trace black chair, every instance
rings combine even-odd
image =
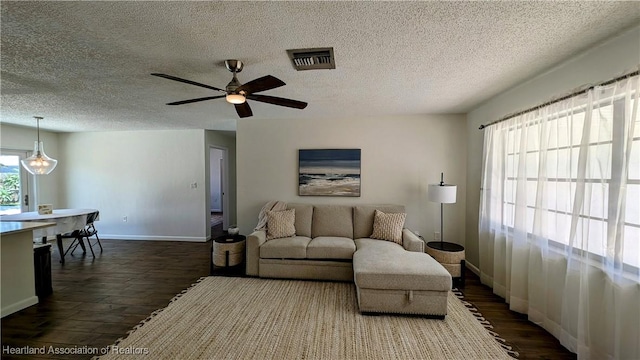
[[[61,235],[62,238],[72,238],[74,239],[62,256],[63,259],[70,250],[72,255],[77,247],[81,246],[84,255],[86,252],[86,248],[84,242],[84,238],[86,238],[91,252],[93,257],[95,258],[95,254],[93,248],[96,242],[99,246],[101,253],[103,250],[94,223],[100,212],[95,212],[87,215],[86,224],[84,228],[80,230],[75,230],[72,232]],[[95,236],[96,240],[93,245],[90,238]]]
[[[80,244],[84,254],[86,253],[86,249],[84,244],[82,240],[79,236],[81,230],[74,230],[74,231],[60,235],[59,236],[60,239],[70,238],[74,239],[68,247],[61,256],[61,262],[64,263],[64,258],[70,250],[72,254]],[[59,249],[62,250],[61,246],[62,242],[59,242]]]
[[[79,236],[79,243],[82,247],[83,242],[82,239],[85,238],[87,239],[87,243],[92,253],[93,257],[95,257],[95,254],[93,250],[93,246],[97,243],[100,248],[100,252],[104,251],[103,250],[100,240],[98,236],[98,232],[94,225],[94,221],[98,218],[99,212],[93,212],[95,213],[88,214],[85,228],[79,231],[78,238]],[[92,245],[91,238],[95,236],[96,241]]]

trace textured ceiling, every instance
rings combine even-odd
[[[563,60],[640,22],[640,2],[253,2],[1,2],[1,122],[34,126],[33,115],[45,116],[41,128],[57,131],[82,131],[193,128],[234,130],[238,119],[233,106],[220,99],[179,106],[165,106],[167,102],[214,95],[210,90],[150,76],[152,72],[164,73],[223,88],[232,77],[223,64],[224,59],[240,59],[247,64],[238,76],[241,83],[269,74],[283,80],[288,85],[263,93],[309,102],[305,111],[249,101],[256,119],[287,118],[294,119],[432,113],[464,113],[481,102],[545,70]],[[294,71],[285,49],[309,47],[334,47],[337,66],[336,70]]]

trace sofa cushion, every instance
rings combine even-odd
[[[424,253],[406,251],[402,246],[391,242],[364,238],[355,240],[357,249],[353,258],[354,280],[357,286],[361,288],[376,289],[450,291],[451,288],[451,276],[445,268],[429,255]]]
[[[388,213],[405,213],[405,208],[401,205],[362,205],[354,207],[354,239],[363,238],[369,238],[373,232],[374,214],[376,209]]]
[[[302,259],[306,258],[306,252],[308,244],[312,240],[308,237],[300,236],[293,236],[295,237],[280,238],[267,241],[260,246],[260,258],[285,259]]]
[[[354,242],[356,246],[357,251],[361,250],[370,249],[375,249],[376,251],[383,252],[398,253],[402,251],[406,251],[401,245],[392,242],[374,239],[368,238],[361,238],[359,239],[355,239]]]
[[[353,239],[353,210],[352,206],[338,205],[319,205],[314,207],[313,213],[312,234],[312,238],[321,236],[346,237]]]
[[[295,231],[296,235],[311,237],[312,219],[313,209],[313,205],[309,204],[299,204],[293,203],[287,205],[288,209],[295,209]]]
[[[375,210],[374,222],[373,227],[373,232],[370,238],[391,241],[402,245],[403,238],[402,233],[405,221],[406,215],[405,213],[393,213],[387,214],[379,210]]]
[[[317,237],[312,239],[307,248],[307,258],[312,259],[347,259],[351,260],[356,249],[353,239],[344,237]]]
[[[278,238],[290,237],[296,235],[296,231],[294,223],[295,221],[295,209],[289,209],[291,210],[277,211],[267,211],[267,240]]]

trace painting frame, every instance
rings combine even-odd
[[[298,196],[326,196],[349,197],[361,197],[361,149],[344,148],[340,149],[298,149]]]

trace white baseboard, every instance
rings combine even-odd
[[[466,261],[465,262],[465,267],[469,269],[475,274],[480,277],[480,272],[479,268],[478,268],[474,265]]]
[[[38,303],[38,296],[32,296],[15,303],[5,306],[1,307],[1,317],[4,317]]]
[[[99,235],[101,239],[122,240],[136,240],[149,241],[171,241],[194,242],[205,242],[210,240],[210,236],[206,237],[198,237],[176,236],[169,236],[147,235],[126,235],[104,234],[100,233]]]

